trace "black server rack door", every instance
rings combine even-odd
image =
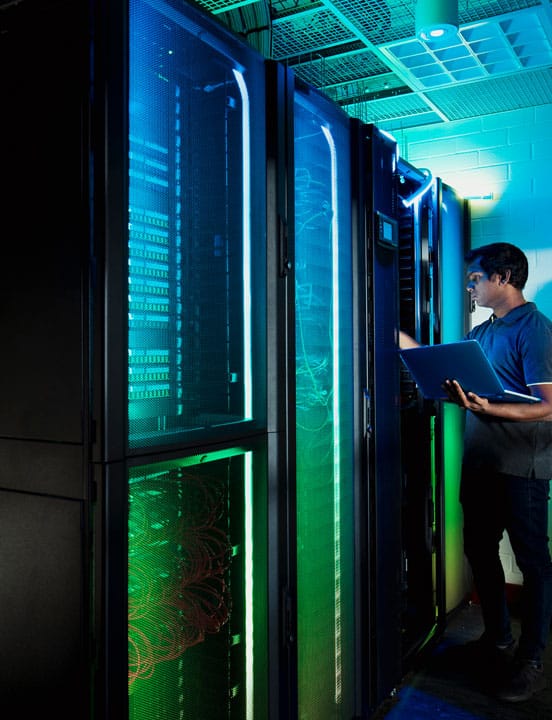
[[[3,349],[0,360],[0,524],[2,541],[0,545],[0,705],[5,716],[35,717],[48,708],[61,720],[89,717],[88,665],[90,645],[87,550],[87,491],[85,466],[87,427],[84,375],[85,353],[84,299],[88,242],[86,124],[89,81],[89,40],[88,9],[84,4],[62,1],[58,2],[4,4],[0,16],[0,86],[3,102],[0,144],[2,187],[1,227],[3,255],[0,271],[0,319]]]
[[[47,707],[61,720],[89,717],[90,699],[88,682],[85,622],[87,602],[84,592],[86,580],[83,563],[82,528],[84,514],[82,503],[66,498],[0,490],[0,525],[2,529],[2,540],[0,552],[0,571],[2,575],[0,640],[3,651],[0,655],[0,699],[5,716],[32,717],[41,715]]]
[[[267,648],[267,600],[266,449],[263,443],[207,449],[198,454],[154,460],[127,468],[128,565],[121,574],[113,564],[113,583],[121,585],[121,577],[128,577],[126,592],[128,612],[128,669],[121,664],[108,670],[108,683],[115,694],[128,683],[128,720],[149,720],[156,715],[171,720],[250,720],[268,717]],[[112,484],[115,495],[120,491]]]
[[[350,186],[350,124],[339,109],[320,95],[297,87],[294,100],[295,303],[296,460],[298,717],[322,720],[350,718],[354,713],[355,684],[354,571],[354,543],[353,502],[355,477],[353,429],[354,425],[353,396],[352,260]]]
[[[0,273],[0,313],[4,348],[0,360],[0,437],[75,443],[83,442],[83,388],[82,383],[83,261],[87,247],[86,170],[83,164],[83,125],[88,87],[87,36],[86,11],[68,2],[42,4],[18,3],[2,8],[0,52],[2,67],[11,69],[1,74],[0,84],[4,105],[0,146],[3,195],[1,224],[4,252]],[[72,33],[61,32],[60,27],[69,24]],[[72,76],[67,70],[68,60],[72,67]]]
[[[438,623],[444,623],[442,582],[439,575],[442,571],[440,563],[443,531],[437,510],[440,506],[439,488],[436,482],[435,451],[435,426],[437,410],[436,403],[422,399],[406,367],[401,367],[401,431],[403,483],[402,522],[405,594],[402,634],[403,666],[407,668],[430,637],[436,632]],[[400,328],[424,344],[430,343],[437,320],[434,315],[433,288],[433,245],[437,240],[434,228],[436,213],[434,183],[425,194],[406,206],[401,203],[399,222],[400,263],[399,271],[400,293]]]
[[[370,706],[375,707],[393,690],[401,676],[401,631],[403,599],[403,577],[401,515],[400,373],[397,349],[397,334],[399,319],[398,226],[396,203],[396,143],[373,127],[367,130],[365,171],[367,196],[365,200],[368,222],[366,246],[366,272],[370,279],[367,307],[368,315],[368,362],[367,394],[369,401],[368,470],[369,481],[370,605]]]
[[[162,0],[132,0],[130,4],[129,93],[128,382],[128,450],[197,442],[202,438],[244,434],[265,427],[265,263],[266,253],[264,90],[264,61],[207,17],[187,7],[178,10]]]

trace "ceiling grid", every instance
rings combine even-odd
[[[199,0],[202,5],[267,56],[288,64],[300,78],[323,91],[352,116],[389,130],[487,115],[508,110],[552,103],[552,0],[459,0],[459,31],[446,46],[421,41],[415,35],[415,0],[237,0]]]

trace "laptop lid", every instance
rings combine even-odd
[[[494,369],[477,340],[465,340],[456,342],[410,348],[399,351],[400,355],[424,397],[431,399],[448,399],[447,393],[442,386],[446,379],[456,379],[465,392],[473,392],[492,401],[507,402],[537,402],[541,400],[531,395],[508,390],[504,388]]]

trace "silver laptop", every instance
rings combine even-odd
[[[530,395],[505,389],[478,341],[473,339],[456,342],[410,348],[399,351],[401,357],[421,392],[427,399],[447,399],[448,395],[442,386],[446,379],[457,380],[465,392],[471,392],[495,402],[540,402],[540,399]]]

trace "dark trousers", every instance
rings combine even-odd
[[[510,642],[512,638],[509,612],[506,601],[504,571],[499,555],[499,544],[506,529],[517,564],[523,575],[523,586],[521,608],[521,635],[519,639],[519,655],[522,659],[540,662],[548,640],[552,615],[552,565],[548,542],[548,518],[549,480],[521,477],[497,473],[474,473],[463,469],[460,495],[464,516],[464,551],[472,569],[475,585],[481,605],[486,635],[499,644]]]

